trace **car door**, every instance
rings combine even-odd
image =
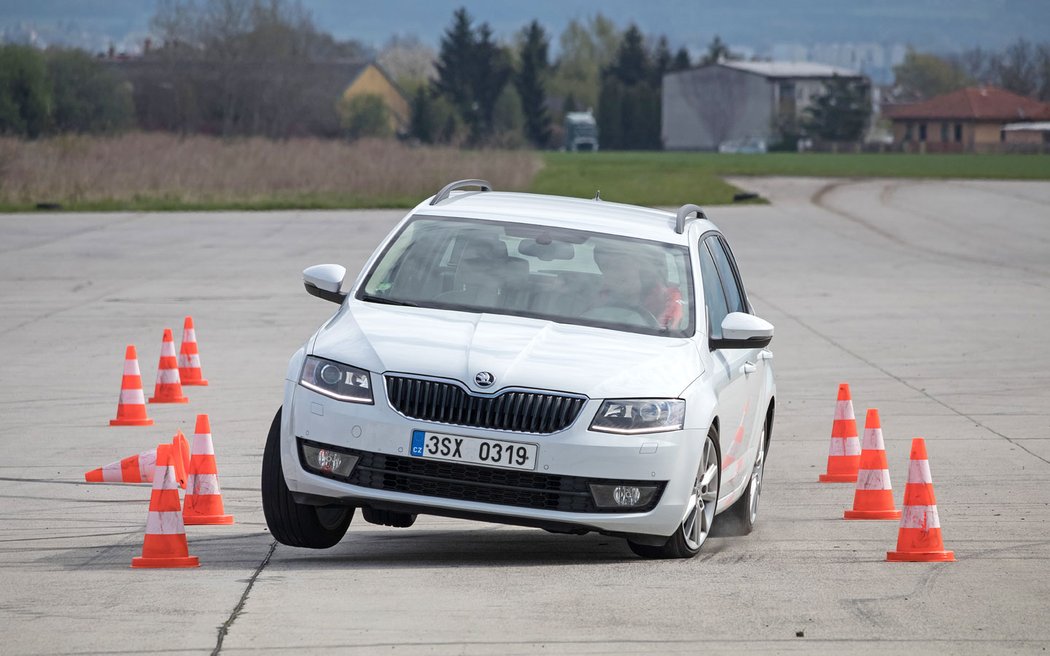
[[[713,384],[718,400],[720,424],[720,441],[723,474],[722,489],[727,493],[736,489],[750,472],[751,453],[753,449],[752,428],[754,413],[751,389],[757,351],[753,349],[734,349],[714,348],[710,352],[713,369]],[[702,238],[698,254],[708,318],[708,341],[721,339],[721,322],[729,312],[747,311],[747,301],[743,295],[733,265],[718,233],[709,233]]]

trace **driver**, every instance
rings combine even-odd
[[[682,318],[682,297],[678,287],[667,284],[667,269],[664,257],[647,257],[648,253],[631,252],[598,242],[595,246],[594,259],[602,274],[602,286],[598,293],[595,307],[613,305],[625,306],[655,318],[659,327],[665,329],[676,327]]]

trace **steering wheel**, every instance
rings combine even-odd
[[[610,317],[609,314],[603,311],[609,309],[616,309],[625,311],[638,317],[644,325],[650,328],[657,329],[664,328],[654,314],[645,308],[636,306],[622,301],[611,301],[597,307],[589,309],[580,316],[585,319],[610,320],[616,321],[621,320],[619,317]]]

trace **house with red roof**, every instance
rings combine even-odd
[[[883,107],[883,115],[892,120],[894,143],[907,152],[964,152],[1005,150],[1015,141],[1016,128],[1004,130],[1005,126],[1031,122],[1050,121],[1050,105],[994,86],[982,86],[965,88],[920,102]]]

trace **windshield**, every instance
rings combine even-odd
[[[477,220],[420,217],[411,221],[386,249],[368,275],[357,297],[363,301],[540,318],[562,323],[600,327],[647,334],[681,337],[693,335],[693,292],[688,252],[684,246],[575,230]]]

